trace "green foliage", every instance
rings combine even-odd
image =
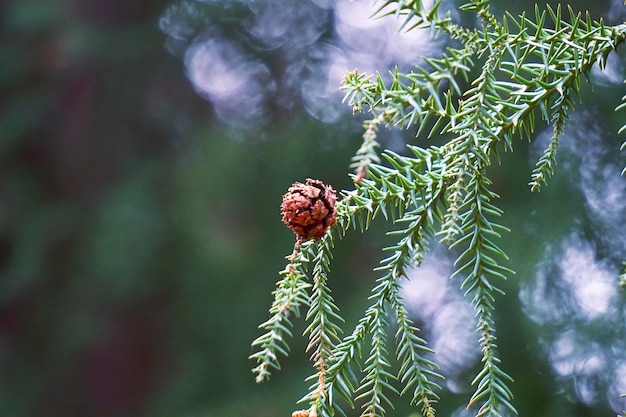
[[[292,336],[291,330],[292,324],[290,315],[299,317],[301,307],[308,304],[309,295],[307,289],[312,286],[305,280],[305,276],[299,267],[303,264],[296,262],[303,257],[299,256],[293,257],[292,262],[280,273],[283,277],[277,284],[274,293],[275,300],[270,310],[271,318],[259,327],[268,330],[265,334],[254,341],[253,345],[261,347],[260,351],[251,356],[259,361],[259,365],[253,370],[257,375],[257,381],[260,382],[269,377],[271,368],[280,369],[277,354],[287,355],[289,348],[285,338]]]
[[[268,377],[270,368],[279,369],[278,356],[288,352],[285,336],[290,336],[290,315],[297,315],[301,305],[307,304],[309,348],[315,369],[311,391],[302,399],[309,404],[311,415],[331,416],[342,412],[342,398],[349,407],[361,406],[363,416],[384,416],[393,406],[392,394],[408,395],[424,416],[434,416],[440,375],[430,358],[430,349],[409,317],[399,290],[408,268],[419,265],[427,246],[439,238],[456,254],[456,271],[452,276],[469,297],[476,313],[482,364],[472,383],[475,387],[467,405],[479,416],[499,416],[516,414],[510,384],[512,380],[500,364],[493,315],[497,296],[504,294],[497,284],[514,273],[504,265],[508,258],[497,242],[508,229],[497,222],[503,211],[497,206],[498,195],[492,191],[488,169],[502,151],[513,151],[515,136],[531,139],[538,117],[553,125],[553,136],[531,175],[530,190],[539,190],[554,172],[559,141],[582,80],[596,63],[603,69],[608,55],[626,40],[626,26],[609,26],[569,9],[536,7],[534,16],[493,16],[488,0],[471,1],[460,8],[481,18],[478,28],[464,28],[439,12],[441,1],[428,8],[419,0],[387,0],[379,7],[378,16],[396,15],[404,19],[404,29],[428,28],[437,35],[445,34],[462,46],[450,48],[439,58],[426,58],[426,65],[408,73],[392,72],[389,84],[378,74],[372,77],[354,70],[344,77],[345,100],[357,112],[369,112],[372,117],[366,124],[362,144],[353,159],[355,190],[347,191],[338,203],[338,225],[317,242],[307,242],[295,252],[277,287],[270,320],[260,326],[267,332],[253,343],[260,350],[251,356],[260,363],[254,370],[259,381]],[[390,225],[396,243],[385,248],[386,255],[376,270],[380,275],[369,297],[370,304],[353,330],[341,339],[343,321],[333,300],[327,282],[334,239],[342,237],[352,229],[366,230],[374,218],[381,215]],[[441,146],[422,147],[409,145],[406,156],[386,150],[378,152],[377,132],[380,125],[419,126],[418,131],[451,138]],[[313,264],[310,278],[306,265]]]

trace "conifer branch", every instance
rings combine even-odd
[[[397,245],[387,248],[394,253],[382,261],[382,265],[376,269],[387,273],[381,278],[387,283],[387,302],[393,310],[397,328],[396,333],[396,353],[401,366],[397,378],[404,384],[401,395],[413,388],[411,403],[420,405],[424,416],[429,417],[434,417],[435,413],[433,406],[438,397],[434,390],[441,388],[433,380],[443,377],[433,370],[438,368],[433,362],[425,358],[422,353],[434,353],[426,345],[426,341],[417,336],[419,329],[415,327],[409,319],[404,303],[400,295],[400,287],[399,280],[406,276],[406,267],[421,263],[421,256],[425,249],[425,243],[434,238],[434,230],[430,223],[434,218],[442,217],[436,206],[442,202],[442,191],[438,193],[433,193],[427,204],[417,208],[401,220],[410,223],[406,230],[406,234]]]
[[[380,145],[377,140],[379,126],[383,120],[382,114],[373,119],[366,121],[364,124],[363,142],[355,154],[352,158],[352,162],[350,166],[355,172],[354,182],[357,184],[361,182],[367,175],[367,170],[372,163],[379,163],[380,161],[377,151]]]
[[[350,335],[346,337],[336,348],[334,352],[335,357],[334,361],[328,370],[329,377],[327,381],[329,403],[332,404],[335,410],[341,410],[337,400],[337,394],[347,402],[350,407],[354,408],[354,404],[353,395],[358,386],[358,379],[355,372],[355,366],[359,372],[361,368],[359,361],[362,356],[362,346],[368,334],[370,323],[370,316],[366,315],[360,319],[358,324]]]
[[[440,397],[434,391],[442,389],[434,380],[444,378],[435,371],[438,365],[424,357],[422,353],[435,353],[426,344],[425,340],[417,336],[419,329],[412,324],[396,286],[392,295],[392,306],[394,310],[397,327],[396,335],[397,345],[396,354],[401,364],[397,379],[403,384],[402,395],[413,389],[411,404],[419,405],[424,417],[435,417],[434,405]]]
[[[313,264],[313,285],[310,300],[310,304],[306,319],[310,323],[303,334],[309,335],[309,343],[306,350],[311,353],[310,359],[313,363],[316,371],[311,377],[314,381],[310,393],[301,400],[309,403],[312,409],[319,413],[323,412],[328,415],[327,405],[328,395],[327,379],[328,375],[328,368],[334,356],[333,350],[340,339],[341,327],[337,324],[343,322],[338,309],[331,295],[331,291],[327,284],[331,253],[333,247],[332,234],[328,233],[315,246],[307,248],[314,257]]]
[[[258,347],[259,351],[251,355],[249,359],[254,359],[259,364],[252,370],[256,375],[256,381],[261,382],[269,378],[271,374],[271,369],[280,370],[279,355],[288,356],[289,348],[286,338],[292,336],[291,330],[293,326],[291,316],[300,317],[300,307],[309,304],[309,295],[308,291],[311,286],[306,279],[303,263],[307,261],[299,250],[301,245],[297,242],[293,253],[287,258],[289,262],[285,269],[279,273],[284,277],[277,282],[274,293],[274,300],[270,310],[271,317],[258,327],[267,332],[252,342],[252,347]]]
[[[596,63],[603,69],[609,53],[626,41],[626,25],[609,26],[568,10],[564,18],[561,7],[534,10],[534,17],[506,15],[499,19],[491,13],[489,0],[471,0],[461,8],[481,18],[480,28],[465,28],[452,21],[450,14],[440,15],[441,0],[428,7],[420,0],[384,0],[376,14],[402,16],[404,29],[427,28],[461,42],[460,48],[448,48],[440,58],[425,58],[426,65],[406,74],[394,69],[388,86],[378,73],[374,77],[355,71],[347,73],[343,82],[344,99],[355,112],[369,112],[372,118],[364,124],[363,141],[352,159],[355,186],[336,205],[336,226],[317,241],[306,242],[294,254],[277,285],[270,319],[260,326],[267,332],[252,344],[261,350],[250,357],[257,360],[257,380],[267,379],[270,369],[279,369],[277,356],[289,352],[285,338],[290,336],[291,316],[298,316],[301,305],[308,305],[306,333],[314,369],[312,390],[302,399],[311,404],[311,417],[320,413],[326,417],[341,411],[339,396],[351,407],[362,400],[362,416],[383,417],[392,405],[390,393],[410,394],[410,403],[420,407],[425,417],[434,417],[438,374],[434,363],[426,357],[431,352],[410,319],[400,292],[400,284],[410,266],[418,266],[430,242],[437,236],[458,252],[454,277],[464,277],[460,286],[475,308],[483,364],[473,381],[475,389],[467,408],[476,408],[477,417],[498,416],[516,412],[509,386],[513,379],[500,367],[494,318],[496,296],[504,294],[497,283],[514,273],[503,264],[508,258],[496,242],[507,229],[496,221],[503,211],[494,203],[499,196],[491,190],[487,170],[502,150],[513,151],[514,135],[531,138],[538,116],[554,126],[550,143],[531,174],[530,190],[537,191],[554,171],[559,140],[568,120],[574,97],[580,94],[581,81]],[[334,237],[342,237],[352,229],[364,231],[379,214],[394,227],[390,234],[398,240],[384,249],[387,255],[376,270],[381,273],[370,295],[371,303],[349,335],[340,340],[342,319],[332,297],[328,280]],[[441,146],[421,147],[409,145],[405,156],[386,150],[378,152],[377,132],[381,125],[418,126],[418,133],[446,134],[452,138]],[[391,320],[395,325],[395,353],[399,368],[394,372],[389,353]],[[306,281],[306,263],[313,262],[313,286]],[[472,77],[474,66],[480,66],[480,75]],[[626,272],[620,276],[620,285],[626,286]],[[618,109],[626,107],[626,95]]]
[[[492,281],[493,278],[506,279],[507,275],[513,272],[501,265],[496,259],[509,259],[506,255],[493,241],[493,237],[500,237],[498,229],[505,229],[488,218],[501,215],[501,211],[490,202],[498,196],[488,189],[489,180],[477,169],[468,183],[468,192],[466,200],[461,208],[463,221],[462,229],[465,235],[456,242],[454,246],[466,245],[466,249],[458,258],[456,263],[460,265],[454,275],[466,275],[461,287],[465,289],[467,295],[473,295],[472,303],[477,312],[477,328],[481,335],[480,341],[482,348],[482,369],[473,381],[476,389],[468,404],[468,408],[481,403],[477,416],[502,416],[501,406],[516,413],[512,400],[513,395],[507,385],[512,380],[499,366],[500,361],[496,355],[496,339],[492,316],[495,298],[494,293],[504,294]]]
[[[495,16],[490,12],[490,5],[489,0],[471,0],[470,2],[460,6],[461,10],[469,11],[473,12],[482,19],[489,29],[495,32],[501,33],[503,32],[500,24],[497,20]]]
[[[476,31],[465,28],[453,22],[449,12],[442,17],[439,13],[439,9],[442,4],[442,0],[436,0],[430,8],[426,7],[421,0],[387,0],[383,2],[374,15],[378,17],[392,16],[404,16],[404,22],[402,26],[406,31],[417,29],[430,29],[436,35],[443,32],[448,34],[451,39],[459,40],[466,44],[479,40]]]
[[[553,111],[552,119],[553,125],[553,132],[548,146],[545,150],[543,155],[538,161],[535,168],[532,172],[530,186],[532,191],[539,191],[541,185],[545,183],[548,177],[554,176],[554,168],[556,164],[556,154],[559,142],[559,138],[563,131],[566,123],[569,119],[568,112],[572,107],[571,99],[569,89],[566,89],[560,97],[558,97],[552,107]]]
[[[358,391],[360,393],[354,400],[365,400],[362,409],[361,417],[381,417],[385,415],[385,406],[393,408],[393,404],[389,398],[387,392],[397,392],[395,388],[390,382],[396,377],[388,370],[391,366],[388,359],[387,345],[387,336],[386,329],[388,325],[385,316],[385,312],[384,299],[386,298],[383,294],[386,290],[386,283],[381,283],[379,291],[382,293],[378,295],[373,295],[377,301],[365,314],[370,317],[371,348],[368,356],[366,360],[364,369],[365,375],[362,379]]]

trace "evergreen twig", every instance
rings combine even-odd
[[[420,0],[386,0],[379,3],[378,16],[400,16],[405,30],[426,29],[457,41],[460,46],[447,48],[440,58],[425,58],[426,65],[406,74],[394,69],[387,85],[379,74],[372,76],[355,71],[347,73],[343,81],[344,100],[357,112],[369,112],[372,118],[364,124],[363,140],[352,160],[355,187],[336,203],[337,225],[319,240],[298,245],[274,292],[270,319],[260,326],[267,332],[254,341],[257,381],[268,379],[271,369],[279,369],[278,356],[289,352],[286,340],[291,334],[291,317],[298,315],[301,307],[307,304],[309,350],[315,371],[310,392],[303,399],[310,404],[310,417],[342,413],[340,397],[352,408],[360,404],[363,417],[383,417],[393,405],[390,394],[410,395],[410,403],[419,407],[424,417],[435,417],[439,374],[435,363],[426,357],[432,352],[411,320],[399,290],[410,266],[418,266],[427,247],[437,236],[458,254],[453,278],[463,279],[460,285],[475,309],[483,364],[472,382],[475,388],[467,404],[480,417],[515,414],[510,376],[504,371],[498,354],[494,318],[497,297],[504,294],[497,283],[514,273],[504,265],[508,258],[497,242],[507,229],[496,221],[503,211],[495,204],[499,196],[490,189],[489,166],[499,159],[499,151],[513,151],[515,135],[530,139],[540,117],[554,126],[550,142],[531,175],[530,188],[537,191],[554,172],[559,141],[581,87],[581,81],[597,62],[603,69],[608,55],[626,41],[626,25],[610,26],[568,8],[564,17],[562,7],[540,9],[537,5],[533,17],[505,15],[500,20],[491,12],[489,0],[470,0],[460,8],[480,18],[478,28],[465,28],[440,12],[441,0],[428,7]],[[394,226],[389,234],[398,239],[384,249],[387,255],[376,270],[381,274],[370,294],[370,304],[350,334],[340,339],[343,320],[327,285],[335,236],[340,238],[352,229],[366,230],[379,215]],[[418,133],[445,134],[451,139],[441,146],[422,147],[409,145],[406,156],[378,148],[377,133],[382,125],[418,126]],[[306,279],[306,264],[313,263],[312,285]],[[626,272],[620,276],[620,285],[626,286]],[[626,108],[626,95],[618,109]],[[389,328],[395,327],[393,339]]]

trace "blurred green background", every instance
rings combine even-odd
[[[393,19],[386,23],[366,21],[374,9],[367,1],[177,0],[3,0],[0,9],[0,416],[118,416],[288,417],[307,388],[304,378],[311,372],[300,336],[293,339],[292,356],[268,384],[253,383],[250,342],[260,334],[257,326],[267,318],[273,286],[293,245],[293,234],[279,223],[280,198],[292,182],[314,176],[340,189],[351,188],[347,167],[360,139],[363,116],[351,114],[337,90],[343,73],[354,68],[385,73],[395,63],[404,69],[443,48],[443,40],[429,40],[427,33],[400,35]],[[503,367],[517,380],[513,386],[521,416],[612,416],[626,407],[619,394],[626,392],[625,308],[615,280],[626,254],[626,195],[617,133],[625,115],[612,112],[624,93],[623,53],[611,57],[606,72],[591,71],[592,88],[587,86],[563,143],[558,174],[541,193],[531,195],[526,184],[550,133],[540,123],[535,143],[520,141],[516,154],[504,154],[491,173],[505,212],[503,222],[513,230],[503,241],[517,275],[506,283],[507,296],[498,299],[498,326]],[[385,239],[383,223],[363,236],[352,233],[338,244],[331,286],[350,327],[363,310]],[[463,416],[475,358],[460,368],[449,367],[452,377],[438,407],[443,415]],[[626,6],[619,1],[573,2],[574,10],[590,8],[593,19],[604,16],[610,25],[624,21]],[[433,306],[427,315],[417,302],[414,318],[429,337],[466,343],[454,334],[447,339],[429,318],[440,317]],[[404,142],[427,144],[412,131],[390,130],[380,134],[385,145],[402,152]],[[494,1],[495,12],[533,10],[529,2]],[[414,412],[401,401],[393,415],[408,416]],[[445,253],[437,252],[429,265],[450,262]],[[466,350],[476,349],[475,335],[471,334]],[[471,25],[471,17],[454,14]]]

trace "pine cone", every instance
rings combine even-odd
[[[289,189],[287,193],[283,196],[281,207],[282,221],[295,233],[300,240],[319,239],[324,235],[328,227],[332,226],[336,221],[336,211],[335,207],[336,199],[336,194],[333,188],[325,184],[321,181],[308,178],[305,184],[296,181]]]

